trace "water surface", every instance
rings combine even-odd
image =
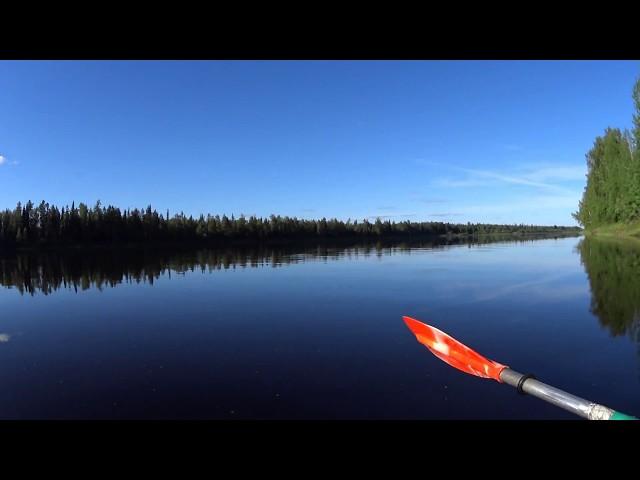
[[[407,314],[437,326],[485,355],[570,392],[636,415],[640,414],[640,371],[638,322],[640,306],[640,247],[634,244],[565,238],[524,242],[502,242],[478,245],[403,245],[335,247],[326,246],[185,251],[104,251],[2,255],[0,261],[0,419],[154,418],[209,419],[562,419],[575,417],[541,401],[516,394],[512,388],[466,375],[442,363],[417,342],[400,319]]]

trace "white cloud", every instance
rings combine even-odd
[[[512,199],[508,202],[504,202],[487,204],[478,204],[456,207],[459,209],[464,209],[465,213],[470,214],[474,213],[478,214],[489,213],[506,213],[527,211],[532,212],[553,209],[567,209],[576,208],[581,197],[580,192],[575,194],[559,195],[540,195],[529,197],[524,197],[517,199]]]
[[[576,190],[567,188],[561,183],[584,181],[586,173],[586,166],[568,165],[553,166],[543,165],[520,166],[509,171],[496,171],[472,169],[453,166],[448,167],[466,174],[461,178],[439,178],[432,181],[432,186],[448,188],[489,187],[503,183],[528,187],[566,194],[573,194]]]
[[[6,163],[6,157],[2,155],[0,155],[0,165],[4,165],[2,164]]]
[[[462,188],[480,186],[488,186],[494,183],[489,181],[473,178],[468,178],[459,180],[446,178],[440,178],[432,181],[432,186],[438,187],[449,188]]]
[[[451,212],[455,212],[457,217],[463,219],[463,223],[467,221],[490,223],[520,223],[546,225],[575,225],[575,221],[571,218],[570,213],[576,209],[581,196],[579,192],[557,194],[553,192],[546,194],[536,194],[528,195],[524,193],[517,195],[511,195],[506,198],[483,201],[479,198],[470,200],[462,200],[451,203]],[[433,217],[434,213],[428,216]]]
[[[562,189],[562,187],[549,183],[533,180],[528,175],[524,174],[517,175],[511,174],[506,175],[502,173],[482,170],[462,169],[467,172],[472,176],[488,179],[494,179],[505,183],[516,184],[540,188],[547,189]],[[535,171],[534,173],[534,179],[535,177]]]
[[[534,170],[524,174],[524,177],[530,180],[537,181],[550,181],[554,180],[563,181],[581,181],[585,180],[587,172],[587,168],[585,164],[584,166],[562,166],[540,167]]]
[[[469,192],[457,193],[448,201],[447,211],[461,213],[460,217],[474,221],[502,223],[570,224],[574,226],[575,222],[571,217],[571,212],[575,211],[582,196],[587,168],[582,163],[554,163],[544,162],[511,164],[503,168],[482,169],[468,168],[442,163],[424,161],[422,165],[432,165],[441,176],[432,180],[429,187],[442,189],[433,193],[439,195],[447,189],[453,194],[454,189],[469,190]],[[486,192],[491,197],[483,198]]]
[[[9,341],[10,339],[10,334],[0,333],[0,343],[5,343]]]

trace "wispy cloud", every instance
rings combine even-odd
[[[532,187],[544,188],[554,190],[559,188],[564,189],[563,187],[546,182],[533,180],[530,175],[534,175],[534,178],[539,177],[538,172],[532,172],[531,174],[507,175],[498,172],[494,172],[487,170],[474,170],[466,168],[463,171],[467,172],[471,175],[476,177],[497,180],[505,183],[509,183],[517,185],[525,185]]]
[[[5,343],[9,341],[11,337],[9,334],[4,333],[0,333],[0,343]]]
[[[15,160],[9,161],[6,156],[2,155],[0,155],[0,166],[5,165],[10,165],[12,166],[17,165],[20,163],[19,162]]]
[[[528,197],[524,196],[513,198],[509,202],[489,203],[484,204],[476,203],[469,205],[455,206],[464,212],[464,214],[472,216],[479,215],[488,215],[518,212],[522,213],[527,212],[535,212],[560,209],[575,209],[580,199],[580,193],[556,195],[536,195]]]
[[[526,178],[536,181],[580,181],[584,180],[587,173],[587,169],[586,166],[550,166],[548,167],[538,167],[529,172],[524,174]]]
[[[432,186],[448,188],[459,188],[491,186],[502,184],[518,185],[562,193],[573,193],[575,189],[570,189],[560,184],[569,181],[580,181],[584,179],[586,174],[586,167],[572,165],[550,166],[523,166],[507,171],[499,171],[472,169],[454,166],[449,166],[450,169],[464,173],[463,178],[439,178],[432,181]]]
[[[460,188],[480,186],[486,186],[491,185],[491,182],[482,179],[474,178],[456,179],[444,178],[435,179],[432,183],[432,186],[438,187],[449,188]]]
[[[397,207],[395,206],[380,206],[376,208],[379,210],[386,211],[390,211],[397,210]]]
[[[426,188],[436,189],[434,197],[441,194],[445,190],[449,190],[452,196],[440,210],[459,213],[473,221],[477,219],[488,222],[529,222],[553,224],[576,224],[570,214],[575,210],[582,195],[588,167],[580,163],[522,162],[508,164],[502,167],[484,168],[471,168],[423,159],[419,164],[429,166],[431,171],[436,173],[436,177],[432,177]],[[427,199],[417,192],[412,192],[411,200]],[[452,193],[457,189],[463,191]]]

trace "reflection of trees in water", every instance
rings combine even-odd
[[[635,341],[640,344],[640,241],[630,240],[597,239],[585,238],[578,244],[581,260],[589,279],[591,290],[591,310],[599,319],[602,325],[606,326],[614,336],[627,334]]]
[[[69,250],[30,252],[0,257],[0,284],[5,287],[16,287],[22,294],[39,292],[47,295],[59,289],[85,290],[92,288],[114,287],[122,283],[154,283],[161,275],[199,270],[203,272],[216,270],[252,267],[274,267],[313,260],[336,260],[340,258],[354,258],[375,255],[379,257],[396,252],[407,252],[416,248],[445,248],[452,245],[467,245],[471,247],[478,245],[503,241],[517,242],[504,236],[488,236],[472,241],[452,240],[357,243],[269,246],[256,247],[184,250],[144,249],[117,249]],[[535,239],[517,239],[518,243],[530,242]]]

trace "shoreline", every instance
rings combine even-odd
[[[610,238],[631,239],[640,240],[640,222],[636,222],[632,223],[618,223],[606,225],[590,229],[585,229],[584,232],[585,236],[600,238]]]
[[[0,253],[58,252],[151,249],[165,250],[164,249],[188,250],[204,248],[218,249],[227,248],[243,248],[316,245],[333,245],[384,244],[395,244],[417,242],[431,242],[435,244],[462,243],[490,243],[494,241],[511,240],[528,240],[577,237],[584,234],[584,230],[565,230],[556,232],[534,232],[471,234],[409,235],[370,236],[322,237],[315,237],[256,239],[249,238],[208,241],[164,242],[134,242],[102,243],[53,244],[22,246],[0,246]]]

